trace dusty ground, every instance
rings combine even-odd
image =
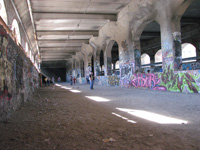
[[[200,136],[199,132],[200,126],[199,122],[194,122],[189,125],[184,124],[180,125],[162,125],[150,122],[122,113],[120,114],[138,122],[135,124],[128,122],[112,114],[112,112],[118,113],[115,108],[118,105],[125,107],[125,102],[126,100],[130,108],[133,105],[140,107],[140,103],[136,103],[138,98],[141,102],[141,98],[135,96],[135,100],[130,101],[130,99],[124,98],[124,102],[122,102],[123,96],[118,94],[125,89],[114,88],[95,87],[95,90],[89,91],[89,87],[85,86],[73,87],[83,92],[81,93],[73,93],[67,90],[52,86],[48,87],[39,88],[31,100],[26,103],[18,110],[14,113],[7,123],[0,123],[0,149],[3,150],[79,150],[200,150]],[[107,91],[107,98],[116,96],[116,101],[112,103],[99,103],[85,98],[86,95],[104,95],[100,92],[104,92]],[[139,89],[139,92],[147,92],[147,93],[155,96],[160,93],[149,93],[149,91]],[[126,90],[125,97],[128,95],[135,94],[130,90]],[[187,113],[186,120],[194,115]],[[199,110],[196,110],[195,120],[199,114]],[[162,105],[159,103],[158,108]],[[199,98],[198,95],[194,97]],[[141,105],[145,103],[144,100]],[[119,90],[117,92],[113,90]]]

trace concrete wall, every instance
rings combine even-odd
[[[39,86],[39,75],[36,69],[32,63],[29,58],[27,58],[25,53],[23,49],[16,44],[13,40],[6,32],[2,26],[0,24],[0,121],[6,121],[7,119],[12,113],[14,111],[22,104],[28,100],[30,100],[31,94],[35,91],[33,90]]]

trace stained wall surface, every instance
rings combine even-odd
[[[39,75],[36,69],[30,60],[26,55],[23,49],[19,46],[16,43],[7,33],[5,29],[0,25],[0,121],[6,121],[7,119],[12,113],[14,111],[22,104],[31,98],[31,94],[33,93],[35,88],[39,87]]]

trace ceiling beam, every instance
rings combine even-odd
[[[117,16],[116,15],[104,14],[86,14],[80,13],[82,14],[76,13],[33,13],[33,16],[35,21],[39,21],[43,19],[52,19],[50,20],[57,19],[61,19],[65,20],[70,19],[82,19],[80,20],[87,19],[94,19],[94,21],[97,20],[106,20],[115,21],[117,20]]]
[[[68,31],[58,32],[60,31],[56,32],[48,31],[42,32],[38,31],[40,32],[37,32],[37,37],[41,37],[47,35],[89,35],[98,36],[98,31],[86,31],[88,30],[84,31],[78,31],[70,30],[72,31]]]

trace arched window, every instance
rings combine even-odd
[[[25,48],[25,52],[28,53],[28,43],[26,43]]]
[[[196,49],[192,44],[188,43],[184,43],[183,45],[182,43],[182,59],[193,57],[196,57]],[[191,62],[196,60],[189,60],[187,61],[183,61],[186,62]]]
[[[119,61],[117,61],[115,65],[115,69],[119,69]]]
[[[15,18],[13,21],[11,30],[13,31],[17,39],[18,43],[22,44],[21,43],[21,38],[19,28],[18,23]]]
[[[6,24],[7,24],[7,15],[5,7],[4,0],[0,0],[0,15]]]
[[[162,50],[158,50],[155,55],[155,63],[162,62]]]
[[[141,63],[142,65],[149,64],[150,64],[150,58],[148,54],[143,54],[141,57]]]

